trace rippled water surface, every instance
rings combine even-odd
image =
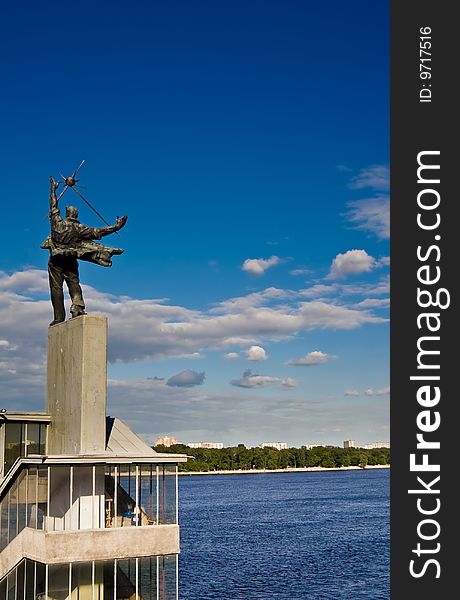
[[[179,478],[180,496],[181,553],[179,563],[179,600],[272,600],[389,600],[389,469],[358,471],[199,476],[183,476]]]

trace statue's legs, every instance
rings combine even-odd
[[[79,283],[78,261],[75,257],[55,256],[50,258],[48,265],[49,280],[51,296],[51,300],[54,312],[54,319],[51,325],[65,321],[65,313],[63,289],[63,283],[66,282],[72,302],[70,311],[73,317],[85,314],[85,307],[81,287]]]
[[[85,314],[85,304],[83,298],[82,290],[79,281],[79,275],[78,260],[74,257],[66,257],[67,264],[64,273],[64,278],[66,282],[72,302],[70,310],[72,317],[76,317]]]

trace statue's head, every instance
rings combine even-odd
[[[72,206],[67,206],[66,209],[66,218],[75,219],[79,218],[78,217],[78,210],[76,207]]]

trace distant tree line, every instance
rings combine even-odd
[[[371,449],[331,447],[318,447],[308,450],[304,448],[290,448],[282,450],[271,448],[247,448],[242,444],[235,447],[227,447],[220,449],[191,448],[182,444],[177,444],[170,447],[158,445],[153,448],[157,451],[184,454],[195,457],[184,463],[179,463],[179,470],[187,472],[244,469],[281,469],[289,467],[319,467],[330,468],[348,466],[386,465],[390,464],[390,450],[386,448]]]

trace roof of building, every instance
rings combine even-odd
[[[118,418],[106,417],[106,451],[119,455],[124,454],[140,456],[155,456],[158,454],[149,446],[122,421]]]
[[[52,420],[49,414],[42,412],[12,412],[5,409],[0,409],[0,419],[3,419],[5,421],[28,422],[35,422],[48,423]]]

